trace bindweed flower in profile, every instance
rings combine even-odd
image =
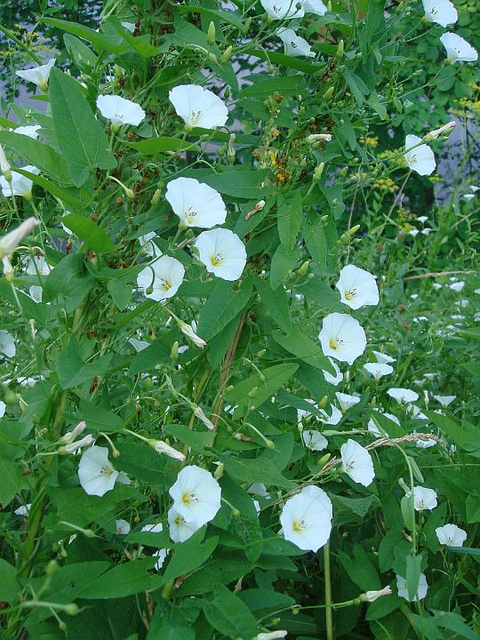
[[[328,441],[319,431],[315,430],[308,429],[302,431],[301,436],[304,443],[306,447],[313,451],[321,451],[325,449],[328,445]]]
[[[340,272],[340,277],[336,287],[340,293],[342,302],[355,310],[368,305],[377,305],[379,301],[379,294],[377,284],[374,276],[366,271],[353,265],[346,265]]]
[[[204,264],[208,271],[225,280],[232,281],[239,279],[245,266],[247,257],[245,247],[243,243],[238,236],[228,229],[217,228],[212,230],[202,232],[197,238],[194,245],[198,251],[200,260]]]
[[[447,524],[441,527],[437,527],[435,530],[436,535],[440,544],[451,547],[462,547],[467,538],[467,532],[454,524]]]
[[[422,176],[425,175],[430,175],[436,169],[436,163],[434,154],[431,148],[425,144],[418,144],[422,142],[422,138],[412,134],[406,135],[405,146],[406,152],[404,155],[405,160],[409,168]]]
[[[304,16],[304,10],[303,3],[298,8],[296,0],[261,0],[261,3],[267,14],[272,20],[285,19],[299,18]]]
[[[353,481],[368,487],[372,482],[375,476],[372,457],[368,451],[358,443],[352,439],[348,439],[341,447],[340,452],[341,452],[342,468],[345,473],[351,477]]]
[[[15,356],[16,352],[15,340],[10,332],[6,330],[0,330],[0,353],[6,357],[11,358]]]
[[[372,352],[375,357],[377,362],[380,363],[391,364],[397,361],[396,360],[396,359],[383,352],[381,352],[373,350]]]
[[[168,183],[165,197],[171,206],[175,214],[180,220],[180,224],[186,227],[198,227],[206,229],[210,229],[215,226],[223,224],[226,219],[227,213],[225,205],[220,195],[217,191],[206,184],[200,183],[197,179],[180,177],[173,180]]]
[[[368,602],[370,603],[375,601],[381,597],[387,596],[392,594],[392,590],[390,586],[387,586],[380,590],[376,590],[368,591],[360,595],[359,598],[361,602]]]
[[[415,402],[419,398],[419,394],[412,390],[405,388],[391,388],[387,390],[387,395],[396,400],[399,404]]]
[[[444,27],[450,24],[454,24],[458,19],[458,12],[450,0],[422,0],[425,13],[425,17],[427,21],[436,23]]]
[[[303,550],[310,550],[315,552],[327,543],[331,530],[331,521],[333,513],[332,504],[327,494],[321,489],[313,485],[309,485],[301,490],[298,494],[287,500],[283,508],[280,518],[284,538]]]
[[[168,491],[174,502],[173,508],[185,519],[185,522],[192,522],[199,528],[213,519],[220,508],[221,492],[220,486],[211,473],[195,465],[191,465],[183,468],[179,473],[176,481]]]
[[[170,539],[175,542],[183,542],[188,539],[200,528],[195,521],[191,521],[187,522],[183,516],[173,507],[168,512],[167,519],[168,517]]]
[[[148,443],[157,453],[166,455],[172,458],[183,462],[186,458],[185,455],[161,440],[149,439]]]
[[[0,259],[13,254],[20,244],[23,239],[37,226],[41,224],[37,218],[33,217],[29,217],[18,227],[4,235],[0,240]]]
[[[108,459],[108,448],[94,445],[84,452],[81,458],[78,470],[78,474],[80,481],[82,487],[88,495],[95,495],[100,497],[109,491],[112,490],[119,475],[119,472],[115,470]]]
[[[146,297],[160,302],[169,298],[175,295],[183,281],[185,270],[181,262],[169,256],[162,256],[151,265],[142,270],[137,277],[137,284],[139,288],[143,289]]]
[[[447,61],[451,64],[458,62],[472,62],[478,60],[478,53],[475,48],[468,43],[465,39],[458,35],[450,32],[446,32],[439,38],[445,48],[447,56]]]
[[[44,65],[34,67],[30,69],[25,69],[16,71],[16,75],[23,79],[36,85],[45,93],[48,89],[48,81],[51,69],[52,69],[55,63],[55,59],[51,59]]]
[[[327,413],[324,409],[319,409],[319,420],[326,424],[332,425],[336,425],[339,423],[343,416],[342,412],[334,405],[330,405],[330,409],[331,413]]]
[[[388,364],[378,362],[376,363],[366,363],[363,368],[372,375],[374,376],[375,380],[378,380],[384,376],[389,375],[394,371],[393,367]]]
[[[32,200],[32,195],[33,181],[29,178],[21,174],[14,170],[11,170],[11,181],[7,181],[4,176],[0,176],[0,186],[4,197],[21,196],[28,200]],[[21,168],[21,169],[33,174],[38,174],[41,172],[38,168],[31,165],[27,165]]]
[[[324,16],[327,12],[327,6],[320,0],[301,0],[302,5],[305,13],[312,13],[319,16]]]
[[[324,375],[325,381],[329,384],[336,386],[342,382],[343,378],[343,374],[340,369],[336,363],[333,359],[329,357],[328,359],[335,372],[335,375],[333,375],[329,372],[325,370],[322,370]]]
[[[322,329],[318,336],[322,346],[323,351],[326,356],[330,356],[340,361],[346,361],[351,365],[364,352],[366,345],[366,336],[363,329],[357,320],[348,315],[334,312],[324,318]]]
[[[401,576],[397,574],[396,576],[398,596],[401,597],[410,602],[418,600],[422,600],[426,596],[428,588],[426,577],[424,573],[420,573],[418,585],[416,593],[413,597],[409,597],[408,591],[408,587],[406,579]]]
[[[40,125],[22,125],[13,130],[14,133],[26,136],[36,140],[39,136],[38,130],[42,129]]]
[[[284,28],[277,31],[277,35],[283,42],[286,55],[295,56],[315,57],[315,53],[311,49],[311,47],[305,39],[297,35],[293,29]]]
[[[360,397],[353,395],[338,392],[335,393],[342,412],[343,413],[360,402]]]
[[[114,125],[118,127],[124,125],[138,126],[142,120],[146,117],[146,114],[139,104],[116,95],[98,95],[96,103],[97,107],[102,115]]]
[[[434,395],[433,397],[439,402],[441,406],[445,408],[447,407],[455,400],[457,396],[452,396]]]
[[[406,495],[409,497],[413,494],[414,506],[415,511],[431,510],[437,506],[437,496],[436,492],[432,489],[426,487],[418,486],[413,487],[413,492],[408,492]]]
[[[170,90],[169,95],[169,100],[173,105],[177,114],[184,120],[186,126],[191,128],[196,127],[211,129],[225,125],[228,117],[228,110],[222,100],[211,91],[199,85],[191,84],[187,85],[179,85]]]

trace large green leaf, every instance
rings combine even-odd
[[[127,43],[123,42],[121,36],[108,36],[86,26],[75,23],[69,20],[65,20],[53,18],[42,18],[41,21],[54,27],[61,30],[89,41],[98,52],[107,51],[118,54],[126,51],[130,48]]]
[[[124,563],[111,569],[86,586],[77,593],[77,597],[89,599],[120,598],[142,592],[160,586],[162,580],[160,576],[152,576],[146,573],[150,568],[151,570],[157,560],[153,557],[148,559],[136,560]]]
[[[17,596],[19,589],[19,585],[17,581],[17,570],[5,560],[0,558],[0,602],[4,602],[11,603]]]
[[[0,483],[0,503],[4,509],[15,496],[28,486],[27,478],[22,475],[22,466],[14,461],[23,455],[24,451],[21,447],[17,447],[0,441],[0,476],[2,479]]]
[[[214,598],[212,602],[208,603],[204,606],[204,614],[210,624],[216,629],[229,638],[249,640],[257,635],[257,624],[256,619],[242,600],[223,585],[218,585],[214,591]]]
[[[252,284],[251,280],[243,281],[241,286],[237,291],[234,284],[220,279],[215,285],[214,288],[200,314],[198,328],[198,334],[207,341],[216,335],[221,331],[235,318],[242,312],[248,303],[252,289]]]
[[[56,369],[60,384],[63,389],[67,389],[82,385],[87,382],[91,383],[96,376],[103,374],[109,369],[113,353],[108,354],[95,359],[91,362],[87,363],[82,359],[78,343],[72,336],[67,346],[59,355],[56,362]]]
[[[155,138],[150,138],[136,142],[128,143],[130,147],[138,151],[144,155],[155,155],[158,153],[164,153],[172,151],[178,151],[187,149],[193,151],[198,151],[199,149],[198,145],[177,138],[167,137],[157,137]]]
[[[59,146],[66,161],[71,178],[76,187],[81,187],[88,179],[89,175],[95,168],[106,169],[113,169],[116,165],[116,161],[109,148],[108,140],[101,124],[95,117],[77,82],[54,67],[50,72],[49,85],[49,93],[54,126]]]
[[[75,213],[71,213],[62,217],[62,223],[80,238],[84,241],[86,245],[98,254],[111,252],[115,250],[115,246],[105,230],[101,228],[90,218]]]
[[[202,544],[205,533],[204,527],[184,542],[176,544],[175,550],[163,576],[163,582],[166,583],[170,580],[189,573],[193,571],[199,567],[210,558],[218,543],[218,537],[212,537],[208,539]]]

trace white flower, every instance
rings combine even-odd
[[[418,486],[413,487],[414,509],[417,511],[430,510],[434,509],[437,505],[437,496],[436,492],[432,489],[424,487]],[[409,497],[413,494],[409,491],[406,495]]]
[[[156,440],[152,439],[148,441],[148,442],[156,452],[160,454],[164,454],[174,459],[181,461],[185,461],[185,455],[161,440]]]
[[[215,430],[215,426],[207,416],[201,407],[197,405],[196,404],[193,408],[193,412],[196,417],[211,431]]]
[[[478,54],[474,47],[473,47],[464,39],[458,35],[450,32],[446,32],[439,38],[445,48],[447,55],[447,60],[452,64],[458,62],[467,62],[476,61],[478,58]]]
[[[452,129],[456,126],[456,121],[450,121],[444,125],[437,129],[433,130],[427,134],[424,141],[430,142],[428,141],[435,140],[446,133],[450,133]],[[425,215],[420,218],[428,219]],[[417,220],[421,220],[418,217]]]
[[[335,394],[340,405],[341,410],[343,413],[360,402],[360,397],[339,392],[336,392]]]
[[[113,467],[108,459],[108,448],[95,445],[83,453],[79,464],[78,473],[81,485],[87,494],[91,495],[102,496],[107,492],[112,490],[119,474]]]
[[[8,184],[11,179],[11,167],[7,159],[4,151],[2,146],[0,144],[0,171]]]
[[[183,516],[179,514],[173,506],[168,512],[168,518],[170,538],[175,542],[183,542],[189,538],[200,528],[195,521],[187,522]]]
[[[348,315],[334,312],[324,318],[322,329],[318,337],[321,343],[324,354],[341,361],[345,361],[351,364],[364,352],[366,345],[366,338],[365,333],[358,321]]]
[[[373,350],[372,352],[376,359],[378,363],[392,364],[392,363],[396,362],[396,359],[382,352],[377,351]]]
[[[43,256],[34,256],[27,265],[26,270],[27,274],[32,275],[43,276],[47,276],[50,272],[52,268],[48,264]],[[41,302],[42,298],[42,286],[38,285],[32,285],[29,289],[29,294],[33,300],[37,302]]]
[[[252,493],[255,495],[257,495],[266,499],[270,499],[270,495],[267,490],[266,485],[262,483],[254,483],[247,489],[248,493]]]
[[[348,439],[346,443],[342,445],[340,450],[342,463],[342,468],[345,473],[351,477],[353,481],[368,487],[372,482],[375,476],[372,457],[368,451],[354,440]]]
[[[317,15],[322,16],[327,13],[327,6],[320,0],[301,0],[304,9],[306,13],[313,13]]]
[[[340,293],[342,302],[355,310],[368,305],[377,305],[379,301],[379,294],[377,284],[374,276],[368,272],[353,265],[346,265],[340,272],[340,277],[336,287]]]
[[[384,437],[385,435],[389,436],[383,430],[381,431],[377,425],[373,414],[367,425],[368,431],[372,433],[376,437]],[[400,420],[394,415],[384,411],[383,416],[390,420],[399,426],[400,426]],[[378,413],[380,411],[377,409],[373,410]]]
[[[328,445],[328,440],[317,430],[309,429],[302,431],[301,436],[305,446],[313,451],[321,451],[325,449]]]
[[[304,418],[307,418],[312,415],[313,411],[317,409],[315,401],[312,399],[305,398],[304,401],[312,405],[312,411],[310,411],[303,409],[297,409],[297,418],[299,424]]]
[[[419,399],[419,394],[412,390],[404,388],[392,388],[387,390],[387,395],[396,400],[399,404],[404,403],[410,403],[415,401]]]
[[[315,53],[311,49],[311,47],[305,39],[297,35],[293,29],[282,28],[277,33],[278,37],[282,40],[285,50],[285,54],[293,56],[300,56],[315,57]]]
[[[155,238],[159,238],[155,232],[150,232],[142,236],[139,236],[138,239],[143,251],[148,255],[153,258],[158,258],[162,256],[162,253],[154,241]]]
[[[220,508],[221,494],[221,490],[220,486],[211,473],[195,465],[191,465],[183,468],[179,473],[176,481],[173,486],[169,489],[169,494],[173,498],[175,510],[184,518],[186,522],[193,522],[199,528],[213,519]]]
[[[38,132],[42,127],[39,125],[24,125],[22,126],[18,126],[15,130],[14,128],[14,133],[22,135],[29,137],[33,139],[38,139],[39,135]]]
[[[396,577],[397,584],[398,596],[403,598],[410,602],[423,599],[427,595],[428,585],[426,579],[425,573],[420,573],[417,591],[413,598],[410,598],[408,594],[408,588],[406,580],[401,576],[397,574]]]
[[[329,361],[335,372],[335,375],[330,374],[328,371],[323,370],[324,377],[326,382],[335,386],[337,386],[343,379],[343,374],[340,369],[336,363],[332,358],[328,358]]]
[[[233,281],[240,278],[246,263],[246,251],[243,243],[238,236],[228,229],[217,228],[212,230],[202,232],[197,238],[195,242],[195,246],[199,253],[200,261],[204,264],[208,271],[225,280]]]
[[[115,521],[115,525],[116,533],[120,535],[126,535],[130,532],[131,528],[130,524],[125,520],[123,519],[118,519],[116,520]]]
[[[433,397],[444,407],[446,407],[452,402],[456,399],[457,396],[450,396],[434,395]]]
[[[464,194],[462,197],[467,200],[471,200],[472,199],[476,196],[475,195],[471,193],[467,194]]]
[[[456,292],[458,292],[462,291],[465,286],[465,282],[463,281],[457,281],[459,282],[454,282],[451,284],[449,286],[450,289]]]
[[[304,7],[297,8],[297,0],[261,0],[261,4],[271,19],[299,18],[304,16]]]
[[[388,364],[378,362],[376,363],[366,363],[363,368],[367,371],[374,376],[375,380],[379,380],[382,377],[386,375],[390,375],[394,370],[392,366]]]
[[[415,219],[418,219],[416,220],[422,223],[426,222],[428,220],[428,216],[419,216]]]
[[[196,179],[180,177],[169,182],[167,186],[165,197],[171,206],[174,212],[179,218],[181,224],[187,227],[197,227],[208,229],[225,222],[227,213],[225,205],[220,195],[217,191],[206,184],[198,182]]]
[[[113,125],[121,126],[122,125],[129,125],[138,126],[142,120],[146,117],[146,114],[139,104],[116,95],[98,95],[96,105],[103,117],[111,121]]]
[[[458,19],[458,14],[453,4],[448,0],[422,0],[426,18],[429,22],[433,22],[445,27],[449,24],[454,24]]]
[[[417,440],[416,443],[416,447],[419,448],[424,449],[429,448],[435,446],[438,442],[434,439],[430,438],[426,440]]]
[[[149,347],[151,343],[148,342],[143,340],[140,340],[134,337],[132,337],[128,339],[128,341],[133,347],[137,353],[138,353]]]
[[[373,602],[379,598],[392,594],[392,590],[389,585],[380,590],[375,590],[369,591],[359,596],[360,601],[365,602],[369,602],[369,603]]]
[[[25,505],[23,505],[14,510],[14,513],[19,516],[25,516],[25,517],[29,515],[32,504],[33,503],[28,503]]]
[[[61,447],[57,452],[64,455],[73,454],[79,453],[82,448],[89,446],[94,442],[94,438],[90,433],[80,440],[72,442]]]
[[[228,109],[219,97],[212,92],[199,85],[190,84],[188,85],[179,85],[169,91],[169,100],[173,105],[177,114],[182,118],[188,127],[201,127],[207,129],[211,129],[225,125],[228,117]]]
[[[447,524],[442,527],[435,528],[435,532],[440,543],[441,544],[451,547],[461,547],[467,538],[467,532],[460,528],[454,524]]]
[[[183,281],[185,270],[181,262],[169,256],[162,256],[151,265],[142,270],[137,277],[137,281],[138,287],[143,289],[146,297],[158,301],[162,301],[175,295]],[[148,292],[151,286],[153,291]]]
[[[428,417],[423,413],[419,407],[413,404],[408,404],[406,408],[408,414],[409,413],[414,419],[423,420],[428,420]]]
[[[0,420],[5,415],[6,407],[6,406],[5,402],[1,401],[0,402]]]
[[[16,348],[14,339],[12,335],[6,330],[0,330],[0,353],[9,358],[15,357],[16,352]]]
[[[436,165],[434,153],[428,145],[424,144],[417,145],[423,140],[416,135],[410,134],[406,136],[405,145],[406,152],[404,157],[409,168],[421,175],[430,175],[435,170]]]
[[[47,91],[48,87],[48,80],[50,72],[53,67],[55,63],[55,59],[50,59],[45,65],[39,66],[33,68],[16,71],[16,75],[29,82],[31,82],[39,86],[42,91]]]
[[[192,325],[181,321],[176,320],[178,325],[183,334],[193,342],[196,346],[200,348],[204,348],[207,343],[201,337],[197,335]]]
[[[275,640],[277,639],[286,637],[288,632],[285,630],[278,630],[276,631],[263,633],[259,633],[253,640]]]
[[[153,553],[152,556],[158,558],[154,566],[153,567],[154,570],[159,571],[162,567],[164,563],[166,558],[170,551],[170,549],[159,549]]]
[[[331,530],[331,521],[333,513],[332,504],[326,493],[321,489],[313,485],[309,485],[301,490],[298,494],[286,501],[281,514],[280,519],[285,539],[293,543],[302,550],[310,550],[315,552],[327,543]]]
[[[334,405],[330,405],[331,414],[329,414],[323,409],[319,409],[319,420],[324,423],[335,426],[339,423],[343,416],[342,412]]]
[[[0,176],[0,186],[4,197],[22,196],[29,200],[32,198],[32,193],[33,181],[25,176],[13,170],[11,172],[11,182],[7,182],[3,176]],[[28,164],[27,166],[21,167],[21,169],[34,174],[38,174],[41,172],[38,168]]]

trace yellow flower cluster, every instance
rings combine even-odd
[[[361,136],[359,139],[360,143],[365,144],[370,147],[374,148],[378,146],[378,138],[377,136],[373,137],[367,137]]]
[[[398,185],[389,177],[382,177],[372,183],[372,187],[381,191],[388,193],[392,193],[398,190]]]

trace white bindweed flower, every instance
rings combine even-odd
[[[387,390],[387,395],[396,400],[399,404],[404,403],[410,403],[415,401],[419,399],[419,394],[412,390],[404,388],[392,388]]]
[[[301,436],[304,443],[306,447],[313,451],[321,451],[325,449],[328,445],[328,440],[317,430],[306,429],[302,431]]]
[[[0,172],[8,184],[12,178],[11,171],[11,167],[7,159],[4,151],[2,146],[0,144]]]
[[[401,576],[397,574],[396,576],[398,596],[403,598],[410,602],[423,599],[427,595],[428,586],[425,574],[424,573],[420,573],[417,591],[413,598],[410,598],[408,592],[408,588],[406,580]]]
[[[215,430],[215,426],[207,416],[201,407],[197,405],[195,405],[193,409],[194,414],[209,430],[213,431]]]
[[[297,0],[261,0],[261,4],[271,19],[287,19],[303,17],[305,12],[303,6],[297,7]]]
[[[364,351],[366,346],[366,337],[363,329],[357,320],[348,315],[334,312],[324,318],[322,329],[318,337],[321,343],[323,351],[326,356],[330,356],[338,360],[347,362],[351,365]]]
[[[433,397],[440,403],[442,407],[447,407],[455,400],[457,396],[450,396],[434,395]]]
[[[185,270],[181,262],[169,256],[162,256],[151,265],[142,270],[137,277],[137,284],[139,288],[143,289],[146,297],[160,302],[173,296],[178,290],[183,281]]]
[[[25,80],[33,83],[40,87],[41,90],[45,92],[48,88],[48,81],[51,69],[52,69],[55,63],[55,59],[51,59],[44,65],[38,66],[33,68],[16,71],[16,75]]]
[[[196,346],[200,348],[204,348],[207,344],[201,337],[197,335],[192,325],[184,322],[176,320],[178,325],[183,334],[193,342]]]
[[[447,59],[450,64],[453,64],[457,62],[472,62],[478,60],[478,52],[464,39],[458,35],[450,32],[446,32],[439,38],[445,48],[447,55]]]
[[[77,437],[83,433],[86,428],[86,421],[81,421],[76,425],[74,429],[70,432],[65,433],[60,439],[60,444],[71,444]]]
[[[428,417],[423,413],[419,407],[413,404],[408,404],[406,408],[407,413],[409,413],[414,419],[423,420],[428,420]]]
[[[379,428],[373,414],[368,423],[367,426],[368,431],[372,433],[376,437],[383,437],[388,434]],[[400,426],[400,420],[394,415],[384,411],[383,416],[390,420],[399,426]],[[373,410],[378,413],[380,411],[377,409]]]
[[[299,424],[303,419],[310,417],[315,410],[317,409],[315,401],[312,399],[305,398],[304,401],[312,405],[312,411],[310,411],[303,409],[297,409],[297,420]]]
[[[14,129],[14,133],[26,136],[36,140],[39,136],[38,132],[42,127],[39,125],[22,125]]]
[[[46,276],[50,273],[51,269],[43,256],[34,256],[27,265],[26,269],[26,273],[30,275],[36,275],[39,277]],[[42,302],[42,286],[38,285],[32,285],[29,289],[29,294],[31,298],[37,302]]]
[[[173,506],[168,512],[169,534],[173,542],[183,542],[188,539],[200,528],[195,521],[187,522],[183,516],[179,514]]]
[[[111,121],[112,124],[117,126],[126,125],[138,126],[142,120],[146,117],[146,114],[139,104],[116,95],[98,95],[96,105],[103,117]]]
[[[442,544],[451,547],[462,547],[467,538],[467,532],[460,528],[454,524],[447,524],[443,526],[436,528],[435,531],[437,537],[441,545]]]
[[[429,175],[436,169],[436,163],[434,154],[431,148],[424,144],[417,145],[423,140],[416,135],[410,134],[406,136],[405,145],[406,152],[404,157],[409,168],[420,175]]]
[[[348,439],[346,443],[342,445],[340,450],[342,463],[342,468],[345,473],[351,477],[353,481],[368,487],[372,482],[375,476],[372,457],[368,451],[354,440]]]
[[[94,445],[84,452],[79,463],[78,473],[80,481],[82,487],[88,495],[102,496],[107,492],[112,490],[119,474],[113,467],[108,459],[108,448]]]
[[[172,458],[183,462],[186,458],[184,454],[178,451],[163,441],[151,439],[148,443],[156,452],[160,454],[164,454]]]
[[[115,522],[115,529],[117,534],[120,535],[126,535],[130,533],[131,527],[129,523],[126,520],[122,519],[116,519]]]
[[[449,286],[450,289],[456,292],[461,292],[465,286],[465,282],[463,281],[457,281],[459,282],[454,282],[451,284]]]
[[[444,27],[450,24],[454,24],[458,19],[458,14],[453,4],[448,0],[421,0],[425,11],[425,16],[428,21],[436,23]]]
[[[340,293],[342,302],[355,310],[368,305],[377,305],[379,301],[379,293],[375,278],[373,275],[366,271],[353,265],[346,265],[340,272],[340,277],[336,287]]]
[[[278,630],[271,632],[260,633],[252,640],[276,640],[280,638],[284,638],[286,637],[288,632],[285,630]]]
[[[368,602],[370,603],[375,601],[381,597],[387,596],[392,594],[392,590],[390,586],[387,586],[380,590],[376,590],[368,591],[365,593],[360,595],[359,598],[361,602]]]
[[[33,503],[28,503],[25,505],[23,505],[14,510],[14,513],[19,516],[23,516],[25,517],[29,516],[30,511],[32,504]]]
[[[375,357],[377,362],[380,363],[391,364],[397,361],[396,360],[396,359],[382,352],[377,351],[373,350],[372,352]]]
[[[416,447],[419,448],[424,449],[432,447],[436,445],[437,445],[437,441],[432,438],[430,438],[426,440],[417,440],[416,443]]]
[[[311,47],[305,39],[297,35],[293,29],[283,28],[278,31],[277,34],[284,44],[285,54],[292,56],[300,56],[315,57],[315,53],[311,49]]]
[[[94,443],[94,439],[92,435],[88,434],[82,439],[65,445],[61,447],[58,451],[59,454],[64,455],[74,454],[79,453],[82,448],[89,446]]]
[[[158,258],[162,256],[162,252],[154,241],[155,238],[159,238],[155,232],[150,232],[137,238],[141,246],[143,251],[148,255],[153,258]]]
[[[226,219],[227,213],[225,205],[220,195],[217,191],[206,184],[202,183],[195,179],[181,177],[173,180],[168,183],[165,197],[180,220],[180,224],[186,227],[198,227],[206,229],[210,229],[215,226],[223,224]]]
[[[437,500],[437,496],[436,492],[432,489],[420,486],[416,486],[413,488],[414,508],[416,511],[431,510],[435,508],[438,504]],[[409,497],[413,494],[409,491],[406,495]]]
[[[286,501],[280,517],[284,538],[303,550],[310,550],[315,552],[327,543],[331,530],[331,521],[333,513],[332,504],[327,494],[321,489],[313,485],[309,485],[301,490],[298,494]]]
[[[221,494],[221,490],[220,486],[211,473],[195,465],[191,465],[183,468],[179,473],[176,481],[173,486],[169,489],[169,494],[173,498],[175,510],[184,518],[186,522],[193,522],[199,528],[213,519],[220,508]]]
[[[16,352],[16,348],[14,339],[12,335],[6,330],[0,330],[0,353],[6,357],[11,358],[15,356]]]
[[[327,371],[323,370],[324,377],[326,382],[334,386],[338,386],[343,379],[343,374],[340,369],[336,363],[333,359],[329,357],[328,359],[335,372],[335,375],[333,375]]]
[[[0,186],[4,197],[22,196],[28,200],[32,200],[32,195],[33,181],[27,177],[12,169],[11,174],[11,181],[7,182],[3,176],[0,176]],[[41,172],[38,168],[31,165],[27,165],[21,168],[21,169],[33,174],[38,174]]]
[[[388,364],[379,362],[375,363],[366,363],[363,368],[372,375],[374,376],[375,380],[379,380],[382,376],[390,375],[394,370],[392,366]]]
[[[266,499],[270,499],[271,497],[267,490],[266,485],[262,483],[254,483],[248,488],[248,492]]]
[[[360,397],[353,395],[342,393],[337,391],[335,394],[340,405],[342,413],[347,411],[350,408],[354,406],[360,402]]]
[[[173,105],[177,114],[182,118],[188,127],[199,127],[207,129],[211,129],[225,125],[228,117],[228,110],[223,101],[212,92],[199,85],[190,84],[188,85],[179,85],[169,91],[169,100]]]
[[[325,15],[327,12],[327,6],[320,0],[300,0],[306,13],[312,13],[321,16]]]
[[[5,415],[6,407],[6,406],[5,402],[1,401],[0,402],[0,420]]]
[[[170,549],[159,549],[153,553],[152,556],[157,558],[157,560],[154,566],[153,567],[154,570],[159,571],[162,567],[170,551]]]
[[[211,230],[202,232],[197,238],[195,242],[195,246],[198,250],[200,261],[204,264],[208,271],[225,280],[232,281],[239,279],[245,266],[247,257],[245,247],[243,243],[238,236],[228,229],[218,228]]]
[[[319,409],[319,420],[326,424],[332,425],[336,425],[339,423],[343,416],[342,412],[334,405],[330,405],[330,409],[331,413],[327,413],[324,409]]]

